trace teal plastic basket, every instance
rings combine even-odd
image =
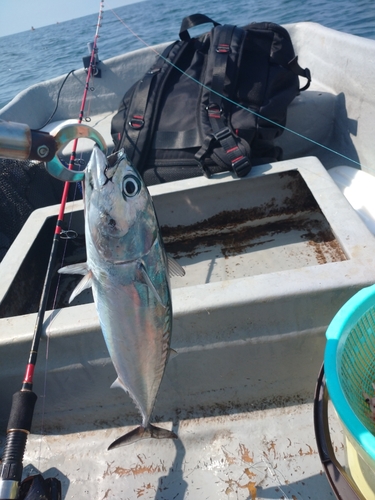
[[[375,498],[375,423],[371,416],[370,408],[363,395],[364,391],[371,397],[375,396],[373,385],[375,381],[375,285],[360,291],[347,302],[336,315],[330,324],[326,332],[327,342],[324,359],[325,376],[329,395],[335,409],[343,425],[348,447],[360,456],[354,460],[358,465],[352,466],[348,464],[349,471],[361,491],[367,491],[369,487]],[[357,472],[354,468],[364,470],[365,480],[361,471]]]

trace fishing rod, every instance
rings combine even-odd
[[[40,340],[42,335],[44,319],[53,275],[53,271],[57,258],[58,245],[60,238],[70,182],[66,181],[64,187],[58,216],[55,228],[54,235],[38,310],[30,352],[21,389],[13,395],[7,430],[6,442],[0,468],[0,500],[31,499],[42,499],[61,500],[61,482],[54,478],[44,481],[38,474],[35,488],[30,480],[25,482],[25,489],[21,484],[23,469],[23,460],[28,434],[30,433],[37,396],[33,389],[33,380]],[[105,0],[101,0],[97,26],[91,53],[90,63],[87,72],[85,87],[79,114],[78,125],[69,127],[75,136],[69,163],[68,169],[73,171],[78,141],[78,136],[86,136],[94,139],[102,149],[106,149],[104,140],[96,133],[92,138],[89,133],[85,133],[86,128],[81,125],[94,64],[96,65],[97,44]],[[71,140],[71,135],[62,129],[55,138],[58,148]],[[60,161],[55,158],[52,162],[58,165]]]

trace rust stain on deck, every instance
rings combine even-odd
[[[107,489],[103,498],[101,499],[104,500],[109,498],[109,496],[108,496],[111,491],[111,489]]]
[[[118,475],[121,477],[129,475],[137,476],[143,474],[149,474],[165,472],[168,471],[164,465],[165,464],[157,465],[152,464],[148,466],[139,464],[135,466],[130,468],[124,468],[117,466],[113,471],[113,473]]]
[[[224,454],[226,462],[230,465],[232,465],[236,463],[236,461],[235,457],[231,456],[223,447],[222,450]]]
[[[244,483],[241,483],[240,480],[235,480],[231,478],[225,481],[227,487],[225,493],[228,497],[231,493],[235,493],[238,489],[246,489],[248,492],[252,500],[256,500],[257,496],[257,486],[256,482],[250,479],[250,480]],[[244,473],[248,478],[252,478],[256,475],[248,469],[244,469]]]
[[[335,261],[344,261],[346,257],[314,197],[304,181],[298,176],[291,175],[291,182],[286,186],[293,192],[281,201],[272,198],[260,206],[230,210],[224,210],[212,216],[189,225],[162,226],[161,231],[167,252],[177,258],[186,257],[191,258],[209,251],[213,248],[217,248],[225,258],[251,251],[252,248],[271,243],[281,234],[295,233],[295,238],[306,242],[314,253],[318,264]]]
[[[308,451],[303,451],[302,448],[299,449],[298,454],[301,456],[306,456],[313,455],[317,453],[310,445],[306,444],[307,448],[308,446]]]
[[[121,477],[132,475],[135,477],[136,476],[144,474],[165,473],[167,470],[163,462],[156,464],[146,465],[140,456],[138,456],[139,463],[129,468],[125,468],[118,466],[112,468],[113,462],[107,464],[107,468],[103,475],[103,479],[108,476],[115,474]]]
[[[253,463],[254,461],[253,457],[251,457],[248,448],[243,444],[239,444],[239,450],[241,457],[242,461],[248,463]]]
[[[148,484],[144,484],[143,486],[136,489],[137,494],[137,498],[139,498],[141,497],[150,490],[155,490],[154,486],[150,483],[146,483]]]

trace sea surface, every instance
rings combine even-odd
[[[255,21],[270,21],[280,24],[303,21],[313,21],[338,30],[364,37],[375,39],[375,0],[229,0],[215,3],[211,0],[161,0],[146,0],[115,9],[116,14],[121,18],[122,23],[109,8],[111,4],[104,1],[104,14],[98,40],[99,58],[103,60],[144,46],[177,39],[182,18],[197,12],[203,13],[222,24],[227,23],[242,25]],[[87,44],[93,41],[95,34],[98,14],[91,15],[17,34],[0,37],[0,108],[7,104],[17,93],[34,84],[44,80],[56,77],[82,67],[82,57],[89,55]],[[210,26],[200,28],[201,32],[207,31]]]

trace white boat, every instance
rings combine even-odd
[[[284,151],[284,161],[254,167],[246,178],[236,180],[229,174],[184,180],[150,187],[167,248],[186,270],[185,278],[172,278],[174,316],[173,347],[179,354],[169,361],[154,410],[154,420],[179,434],[177,442],[148,440],[107,452],[107,446],[140,419],[131,400],[119,391],[108,391],[116,375],[104,343],[89,290],[68,307],[67,301],[76,278],[67,276],[60,281],[55,310],[48,311],[34,385],[39,397],[24,460],[24,476],[39,471],[62,480],[63,498],[118,499],[168,499],[179,498],[236,499],[318,499],[335,497],[325,476],[316,445],[313,418],[314,387],[323,358],[326,328],[339,308],[360,289],[375,282],[373,214],[357,174],[364,175],[364,185],[370,186],[375,176],[373,129],[375,122],[374,68],[368,63],[375,59],[375,41],[338,32],[310,22],[286,25],[302,66],[310,68],[313,79],[311,88],[294,99],[288,111],[287,130],[278,140]],[[12,394],[19,390],[28,349],[32,339],[39,299],[58,207],[54,206],[34,211],[0,265],[0,384],[1,390],[0,421],[3,444]],[[110,122],[124,93],[150,66],[165,43],[100,62],[101,78],[95,80],[95,91],[91,97],[90,122],[111,145]],[[0,119],[24,123],[36,130],[51,115],[64,76],[29,87],[0,111]],[[67,79],[52,126],[76,118],[86,77],[83,69]],[[67,242],[67,263],[84,260],[82,202],[69,203],[70,230],[79,236]],[[330,414],[331,437],[338,460],[344,462],[342,431],[334,415]],[[335,182],[345,171],[360,183],[360,202],[347,181]],[[93,143],[81,144],[82,151],[87,156]]]

